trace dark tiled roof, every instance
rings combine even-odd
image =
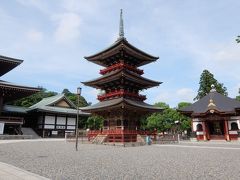
[[[27,107],[23,107],[10,105],[4,105],[3,108],[3,112],[16,113],[26,114],[28,109]]]
[[[156,61],[160,57],[153,56],[137,48],[131,44],[123,37],[124,38],[120,38],[110,46],[107,48],[93,55],[84,57],[84,58],[88,60],[96,63],[97,64],[104,66],[106,66],[107,65],[101,62],[102,58],[102,56],[106,54],[108,52],[112,51],[114,49],[125,49],[129,51],[133,52],[133,54],[140,54],[144,57],[143,62],[140,62],[139,66],[141,66],[147,64],[147,63]]]
[[[149,79],[137,74],[130,71],[126,69],[119,69],[103,75],[103,76],[100,77],[92,80],[91,81],[81,82],[85,85],[91,86],[97,88],[101,88],[101,84],[105,84],[107,82],[113,81],[110,79],[119,79],[119,77],[123,77],[122,76],[127,78],[127,77],[131,80],[135,82],[135,80],[136,80],[140,81],[143,87],[143,89],[147,87],[148,88],[152,87],[157,86],[163,82],[152,81],[154,80]]]
[[[199,100],[191,105],[187,107],[178,110],[181,112],[198,114],[202,113],[206,113],[208,110],[208,105],[211,98],[216,106],[216,109],[220,112],[235,112],[237,108],[240,108],[240,101],[238,101],[229,97],[223,95],[217,92],[210,92],[210,93]]]
[[[23,60],[13,58],[0,55],[0,76],[4,75],[5,74],[17,66],[23,62]]]
[[[100,110],[109,108],[119,106],[126,105],[137,108],[141,109],[145,111],[153,111],[158,112],[163,110],[162,108],[156,107],[140,101],[134,101],[129,99],[123,98],[115,98],[117,99],[108,100],[100,102],[91,106],[80,108],[82,111],[86,111],[87,112]]]

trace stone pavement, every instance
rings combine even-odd
[[[0,162],[0,180],[51,180],[47,178],[46,178],[30,172],[24,170],[8,164]]]

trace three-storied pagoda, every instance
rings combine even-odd
[[[163,111],[161,110],[163,109],[155,107],[144,102],[146,100],[146,96],[138,94],[140,91],[151,87],[158,86],[161,82],[154,81],[140,76],[145,72],[137,67],[156,61],[158,57],[150,55],[138,49],[129,43],[124,36],[123,22],[122,15],[122,11],[121,9],[120,18],[120,22],[119,37],[116,42],[106,49],[98,53],[84,58],[89,61],[105,67],[106,68],[100,71],[101,77],[87,82],[83,82],[84,85],[90,86],[98,89],[103,93],[98,96],[99,103],[80,109],[83,111],[102,116],[104,119],[104,125],[103,130],[98,132],[100,137],[100,135],[105,137],[100,140],[102,141],[107,142],[137,142],[137,135],[139,134],[140,118],[150,113]]]

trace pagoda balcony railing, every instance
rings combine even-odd
[[[104,69],[100,70],[100,74],[104,75],[105,74],[118,69],[122,69],[125,68],[134,72],[140,75],[144,74],[144,71],[137,68],[133,66],[126,64],[125,64],[121,62],[122,63],[118,63],[110,66]]]
[[[16,117],[6,116],[0,116],[0,122],[3,122],[7,124],[23,124],[24,122],[24,118],[20,117]]]
[[[136,134],[145,135],[157,135],[157,131],[151,131],[135,130],[128,130],[124,129],[126,130],[118,129],[112,129],[110,130],[92,130],[88,131],[88,136],[97,136],[98,134],[107,135],[120,135],[118,134],[126,135],[124,134],[129,135],[138,135]]]
[[[121,97],[131,97],[135,99],[143,101],[146,100],[146,96],[144,95],[140,95],[136,93],[129,92],[124,90],[117,90],[119,91],[110,92],[103,95],[98,95],[98,98],[96,98],[100,101],[102,101],[110,98]]]

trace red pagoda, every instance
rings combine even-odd
[[[163,109],[155,107],[144,102],[147,96],[139,94],[140,91],[149,88],[160,85],[161,82],[154,81],[143,77],[144,71],[138,68],[139,67],[155,61],[159,58],[151,55],[150,55],[138,49],[129,43],[124,36],[123,22],[122,15],[122,11],[121,9],[120,18],[120,22],[119,37],[116,42],[104,50],[91,56],[85,57],[88,61],[95,63],[104,67],[104,69],[100,70],[101,77],[87,82],[83,82],[83,84],[89,86],[99,89],[101,93],[98,97],[99,103],[80,109],[84,112],[87,112],[104,117],[104,122],[103,129],[98,131],[89,131],[89,137],[93,137],[93,141],[97,143],[112,142],[117,143],[136,142],[140,141],[139,134],[145,134],[147,133],[139,130],[141,117],[154,112],[161,112]]]

